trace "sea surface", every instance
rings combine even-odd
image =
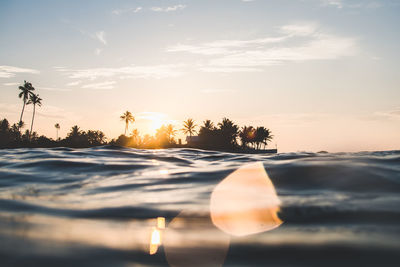
[[[49,149],[0,149],[0,266],[289,266],[400,266],[400,151],[345,153],[284,153],[265,155],[240,154],[188,149],[142,150],[106,146],[86,149],[55,148]],[[278,216],[283,223],[271,230],[242,236],[229,235],[215,226],[210,218],[210,197],[216,186],[230,174],[244,165],[261,161],[281,202]],[[153,254],[149,254],[149,245],[154,241],[158,248]],[[157,224],[157,217],[165,221],[165,227]],[[172,228],[176,230],[172,238],[167,233]],[[154,231],[160,234],[154,237]]]

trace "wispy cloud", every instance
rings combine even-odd
[[[87,84],[81,87],[84,89],[104,90],[107,90],[112,89],[116,86],[113,86],[117,83],[114,81],[107,81],[105,82],[95,83]]]
[[[271,37],[249,40],[220,40],[212,42],[202,44],[198,45],[189,45],[179,44],[172,46],[166,48],[167,52],[187,52],[196,54],[209,55],[213,55],[230,54],[238,52],[231,48],[242,48],[266,44],[277,43],[281,42],[288,38],[286,35],[282,37]]]
[[[391,110],[381,111],[376,112],[373,114],[373,118],[381,120],[380,119],[398,120],[400,120],[400,107],[398,107]]]
[[[182,70],[184,66],[181,63],[176,65],[163,65],[141,66],[132,65],[123,67],[111,68],[100,68],[76,69],[66,69],[68,68],[57,69],[57,71],[63,72],[67,74],[69,78],[76,79],[85,79],[94,80],[100,78],[104,78],[117,77],[121,79],[136,78],[153,78],[157,79],[180,76],[183,72]]]
[[[333,6],[340,9],[343,8],[343,4],[342,0],[322,0],[321,3],[322,5],[329,6]]]
[[[307,1],[308,2],[315,2],[324,7],[331,7],[339,9],[343,9],[347,8],[352,9],[359,9],[363,8],[368,9],[374,9],[382,7],[384,5],[383,1],[375,1],[361,0],[357,1],[341,0],[302,0],[303,2]],[[390,2],[386,4],[393,5]]]
[[[171,6],[165,7],[153,7],[149,9],[153,11],[156,12],[171,12],[185,9],[186,7],[186,5],[180,4],[178,5]]]
[[[120,9],[116,9],[112,11],[112,14],[117,15],[121,15],[125,13],[137,13],[143,10],[143,8],[139,6],[139,7],[132,8]]]
[[[82,81],[75,81],[73,82],[68,83],[65,85],[70,86],[76,86],[82,83]]]
[[[107,42],[105,36],[105,32],[103,31],[99,31],[95,33],[95,36],[99,41],[105,45],[107,45]]]
[[[10,83],[3,83],[4,86],[17,86],[21,84],[19,83],[14,82]]]
[[[332,34],[324,33],[313,23],[305,24],[300,24],[286,25],[279,28],[280,36],[261,38],[249,40],[222,40],[196,45],[188,45],[180,44],[166,48],[168,52],[183,52],[208,56],[215,56],[212,58],[206,58],[206,64],[199,65],[200,70],[208,72],[247,72],[262,71],[264,67],[281,64],[289,62],[295,62],[315,60],[331,60],[346,56],[352,55],[357,51],[355,38],[338,36]]]
[[[39,87],[36,89],[50,91],[56,91],[61,92],[72,91],[69,89],[67,89],[55,87]]]
[[[279,28],[282,33],[289,35],[286,37],[305,36],[311,36],[315,34],[318,28],[317,24],[315,23],[298,23],[300,24],[295,24],[285,25]]]
[[[103,49],[97,48],[96,48],[94,52],[96,54],[94,55],[98,55],[97,56],[101,54],[102,50]]]
[[[0,78],[9,78],[14,77],[17,75],[15,74],[22,73],[38,74],[41,73],[37,70],[32,69],[10,66],[2,65],[4,66],[0,66]]]
[[[208,89],[204,89],[200,91],[205,94],[209,94],[226,93],[232,93],[236,91],[234,90],[226,89],[210,88],[206,88]]]

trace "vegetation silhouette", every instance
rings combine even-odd
[[[229,119],[225,118],[215,127],[213,122],[206,120],[200,128],[197,142],[190,142],[183,145],[177,144],[175,137],[176,137],[177,131],[172,124],[164,125],[159,128],[154,136],[147,135],[141,136],[137,129],[133,129],[128,137],[123,134],[118,137],[107,142],[107,138],[103,132],[99,130],[93,130],[83,131],[76,125],[72,127],[64,139],[58,138],[55,140],[28,130],[23,134],[20,133],[19,128],[17,124],[10,125],[7,119],[0,120],[0,148],[39,147],[57,147],[59,146],[77,148],[81,148],[105,145],[112,145],[144,149],[174,148],[179,147],[185,147],[214,150],[251,153],[264,152],[277,152],[273,150],[262,150],[261,147],[266,147],[273,137],[270,130],[263,127],[244,126],[239,131],[239,127]],[[192,133],[195,133],[194,127]]]
[[[180,140],[176,142],[177,131],[172,124],[164,125],[157,129],[154,136],[147,135],[141,136],[138,129],[133,129],[128,137],[126,134],[129,128],[129,124],[135,122],[135,118],[129,110],[119,117],[125,122],[125,132],[117,138],[107,142],[107,138],[103,132],[99,130],[91,130],[83,131],[76,125],[72,127],[63,140],[59,136],[60,123],[53,125],[56,129],[56,139],[49,138],[43,135],[39,136],[33,129],[36,110],[36,106],[42,106],[42,100],[38,94],[32,93],[35,89],[30,82],[24,81],[24,85],[17,88],[21,91],[18,95],[23,101],[23,106],[19,122],[11,125],[7,119],[0,120],[0,148],[44,147],[64,147],[81,148],[105,145],[112,145],[136,148],[151,149],[164,148],[185,147],[237,152],[255,153],[278,152],[275,150],[265,150],[268,143],[272,140],[273,136],[270,130],[262,126],[261,127],[245,126],[241,128],[231,120],[225,117],[215,125],[211,120],[205,120],[198,131],[195,129],[198,127],[194,120],[190,118],[183,122],[183,127],[181,130],[184,134],[188,135],[187,144],[182,145]],[[25,106],[33,104],[33,110],[30,130],[26,130],[24,134],[21,130],[25,124],[22,120]],[[194,136],[197,132],[199,136]]]
[[[61,124],[57,123],[53,126],[56,128],[56,140],[59,140],[58,133],[60,129],[60,125]]]
[[[43,100],[39,97],[39,94],[31,94],[30,97],[29,102],[28,100],[27,105],[32,104],[33,106],[33,113],[32,117],[31,126],[30,130],[29,135],[30,136],[32,132],[34,120],[35,115],[36,105],[40,106],[42,105],[41,101]]]
[[[183,126],[182,130],[184,134],[189,134],[190,138],[194,134],[198,132],[194,129],[198,126],[195,124],[193,119],[190,118],[183,122]]]
[[[32,85],[32,84],[26,81],[24,81],[24,85],[18,87],[19,90],[21,91],[18,96],[20,98],[22,98],[23,102],[23,106],[20,117],[19,123],[20,129],[22,125],[22,120],[25,107],[29,98],[33,93],[33,92],[35,89]]]
[[[128,129],[130,121],[131,123],[135,122],[135,118],[133,116],[131,112],[127,111],[121,116],[120,115],[121,120],[125,121],[126,127],[125,125],[125,130],[124,134],[125,136]]]

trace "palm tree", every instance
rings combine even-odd
[[[215,128],[214,125],[214,124],[211,120],[207,120],[203,122],[203,126],[202,127],[206,128],[204,129],[213,130]]]
[[[182,130],[184,133],[185,134],[189,134],[190,137],[197,132],[194,128],[198,126],[195,124],[193,119],[190,118],[186,120],[188,121],[184,121],[183,127]]]
[[[21,124],[24,111],[25,105],[26,105],[29,98],[33,93],[34,92],[31,92],[35,90],[31,83],[24,81],[24,85],[23,86],[19,86],[19,90],[21,90],[21,91],[18,96],[18,97],[23,99],[23,106],[22,110],[19,121]]]
[[[169,143],[172,143],[174,141],[174,137],[176,134],[176,130],[175,130],[173,125],[172,124],[168,124],[166,127],[166,135],[167,133]]]
[[[29,102],[28,100],[27,104],[33,104],[33,113],[32,120],[31,124],[30,135],[32,134],[33,122],[34,124],[35,109],[36,105],[40,106],[43,104],[41,103],[42,99],[38,96],[40,95],[32,94],[30,96]]]
[[[240,132],[239,131],[239,136],[241,140],[242,146],[244,148],[248,147],[247,146],[247,143],[253,143],[255,138],[255,129],[252,127],[254,126],[244,126]]]
[[[67,136],[67,137],[71,138],[75,138],[80,136],[81,134],[82,136],[82,131],[80,129],[76,124],[75,126],[73,126]]]
[[[57,122],[54,126],[56,129],[56,140],[58,140],[58,132],[60,128],[60,124],[58,123]]]
[[[129,123],[132,122],[132,123],[135,122],[135,119],[131,112],[127,111],[121,116],[120,115],[121,120],[125,121],[126,124],[125,131],[124,135],[126,135],[126,131],[128,130]]]
[[[136,146],[134,147],[139,147],[139,145],[140,145],[142,141],[138,129],[133,129],[131,133],[131,136],[130,137],[133,142],[133,144]]]
[[[262,142],[264,145],[264,150],[266,146],[267,146],[268,142],[272,140],[273,138],[272,132],[268,129],[265,129],[263,133],[263,138]]]
[[[237,141],[236,140],[239,133],[239,128],[234,122],[227,118],[223,118],[222,122],[218,123],[219,129],[219,130],[221,134],[222,141],[224,146],[235,146]]]
[[[18,124],[18,128],[20,129],[24,127],[25,125],[26,124],[22,121],[19,121]]]

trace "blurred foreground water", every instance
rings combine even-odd
[[[294,153],[270,155],[249,155],[187,149],[149,150],[126,149],[107,146],[87,149],[56,148],[52,149],[0,149],[0,266],[236,266],[400,266],[400,151],[347,153]],[[274,186],[280,202],[279,221],[284,222],[261,233],[237,236],[221,231],[210,218],[210,198],[214,189],[227,176],[241,167],[252,162],[261,162]],[[152,240],[157,250],[151,254],[148,249]],[[165,227],[156,221],[165,218]],[[262,201],[261,197],[255,193],[253,199]]]

